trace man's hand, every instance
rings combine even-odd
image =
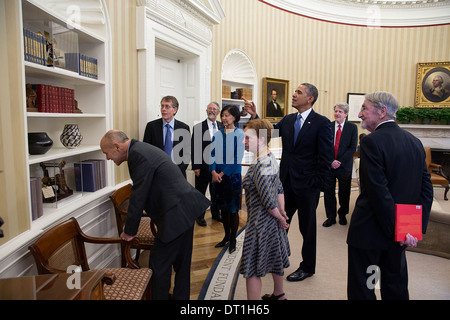
[[[416,247],[418,242],[418,239],[415,237],[414,237],[408,233],[406,236],[406,240],[404,241],[400,241],[400,245],[402,246],[405,245],[409,247]]]
[[[128,242],[133,240],[136,236],[131,236],[123,232],[122,232],[120,236],[121,239]]]
[[[254,119],[256,115],[256,107],[253,101],[249,101],[242,96],[242,100],[243,99],[245,103],[244,108],[245,106],[245,111],[249,113],[252,119]]]

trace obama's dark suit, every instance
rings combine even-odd
[[[330,126],[330,120],[311,109],[310,113],[304,122],[294,145],[294,126],[298,113],[288,114],[275,127],[282,138],[282,154],[280,166],[280,176],[285,193],[285,209],[290,221],[294,213],[298,210],[299,227],[303,238],[302,254],[303,260],[300,265],[300,269],[311,274],[315,274],[316,256],[316,210],[318,203],[321,189],[330,170],[330,165],[333,160],[330,152],[333,144]]]

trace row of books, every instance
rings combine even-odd
[[[46,66],[47,56],[47,42],[44,36],[40,33],[36,33],[24,28],[23,30],[24,38],[24,49],[25,61],[27,61]]]
[[[98,64],[97,59],[84,55],[80,53],[65,53],[65,63],[66,69],[76,72],[83,76],[94,79],[98,79]]]
[[[25,28],[23,29],[24,39],[24,56],[25,61],[32,62],[40,65],[49,66],[53,66],[53,51],[54,49],[52,45],[40,32],[36,33]],[[64,68],[77,73],[82,76],[94,79],[98,79],[98,60],[80,53],[64,53]],[[52,62],[49,65],[48,61]]]
[[[36,91],[37,96],[35,104],[39,112],[58,113],[75,113],[75,97],[74,90],[67,88],[41,84],[33,84],[32,89]]]
[[[74,171],[75,179],[76,191],[90,192],[94,192],[103,188],[106,186],[106,160],[100,160],[94,159],[92,160],[87,160],[80,162],[74,164]]]

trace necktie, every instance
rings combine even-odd
[[[170,128],[171,128],[169,124],[166,124],[166,134],[165,138],[164,151],[170,156],[171,156],[173,145],[172,138],[172,134]]]
[[[295,121],[294,128],[294,145],[295,145],[299,132],[301,128],[301,121],[302,117],[299,113],[297,120]]]
[[[335,149],[334,147],[335,153],[335,159],[337,159],[337,157],[339,146],[340,139],[342,131],[341,130],[341,126],[339,123],[338,128],[338,129],[336,133],[335,142]]]
[[[216,123],[214,122],[212,122],[213,130],[213,134],[215,134],[217,132]]]

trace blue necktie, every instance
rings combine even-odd
[[[213,130],[213,134],[215,134],[217,132],[216,123],[214,122],[212,122]]]
[[[170,157],[171,155],[173,146],[171,130],[169,129],[171,128],[169,124],[166,124],[166,134],[165,139],[164,150]]]
[[[299,113],[297,120],[295,121],[294,128],[294,145],[295,145],[299,132],[301,128],[301,121],[302,117]]]

